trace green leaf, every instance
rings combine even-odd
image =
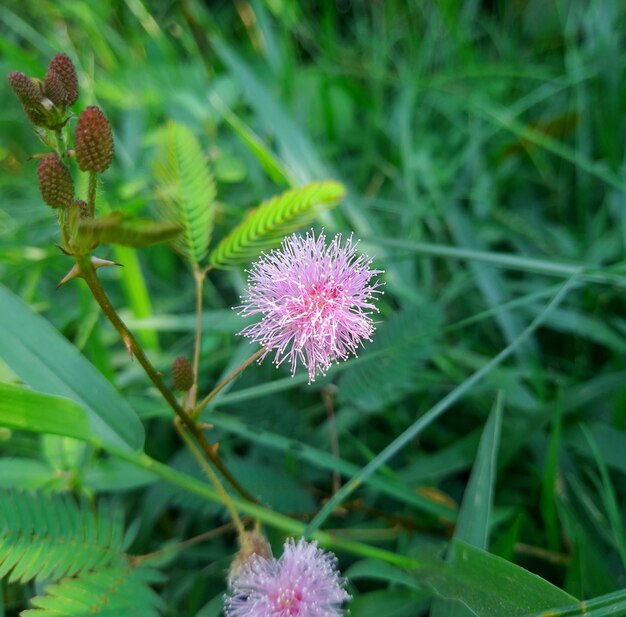
[[[329,180],[312,183],[302,187],[289,190],[264,202],[258,207],[248,212],[243,221],[226,236],[211,253],[210,262],[214,267],[226,268],[243,263],[248,263],[262,251],[271,249],[278,245],[283,237],[312,221],[323,210],[334,207],[345,195],[345,188],[341,183]]]
[[[437,595],[445,599],[458,601],[470,610],[477,617],[506,617],[519,616],[557,606],[575,603],[575,598],[543,579],[522,568],[503,559],[468,545],[455,539],[451,544],[447,562],[442,562],[429,573],[417,573],[417,578],[432,588]]]
[[[73,576],[80,572],[91,570],[119,562],[123,559],[122,542],[123,534],[122,519],[119,512],[101,506],[97,515],[85,500],[78,505],[68,493],[25,493],[9,490],[0,490],[0,578],[10,573],[10,581],[26,582],[34,578],[41,579],[48,578],[57,579],[67,575]]]
[[[144,439],[143,427],[135,412],[113,387],[85,358],[42,317],[35,313],[5,287],[0,284],[0,314],[11,317],[0,319],[0,357],[22,381],[39,391],[68,398],[85,410],[95,436],[106,444],[127,449],[138,450],[142,448]],[[84,436],[83,428],[73,429]]]
[[[20,614],[24,617],[91,617],[95,614],[110,617],[129,615],[136,617],[157,617],[164,609],[164,603],[148,584],[161,581],[160,573],[146,567],[124,567],[112,567],[84,574],[77,578],[66,578],[59,583],[45,587],[46,595],[34,597],[30,602],[37,608],[24,611]]]
[[[92,433],[85,411],[72,400],[61,397],[42,394],[28,390],[23,387],[0,383],[0,425],[14,429],[25,430],[40,433],[48,433],[71,437],[84,441],[92,440]]]
[[[170,241],[181,233],[183,229],[179,224],[172,221],[153,221],[140,219],[126,220],[123,214],[118,211],[113,213],[93,219],[81,219],[77,225],[77,229],[73,244],[83,248],[89,248],[99,244],[115,244],[130,247],[140,248],[163,242]]]
[[[458,516],[454,537],[483,550],[487,550],[489,525],[492,507],[497,467],[497,461],[502,421],[503,394],[500,392],[484,430],[479,446],[477,455]],[[467,617],[473,614],[467,607],[460,603],[447,600],[436,600],[431,610],[431,617]]]
[[[198,264],[207,254],[214,221],[216,192],[215,181],[207,163],[206,156],[194,134],[184,125],[170,122],[157,136],[157,146],[153,168],[156,182],[156,194],[161,206],[160,210],[163,217],[181,226],[182,232],[175,242],[175,248],[188,260],[193,264]]]
[[[499,392],[495,403],[484,430],[479,446],[477,455],[458,516],[454,537],[486,551],[488,547],[488,535],[497,471],[497,463],[502,421],[503,393]]]

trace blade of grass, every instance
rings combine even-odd
[[[548,305],[514,341],[502,350],[486,364],[441,400],[415,422],[376,456],[372,461],[362,468],[360,472],[354,476],[329,500],[308,525],[306,531],[306,536],[318,529],[338,505],[382,465],[386,463],[406,445],[432,423],[442,415],[457,401],[461,398],[488,374],[493,369],[510,356],[518,346],[525,342],[528,338],[543,322],[550,312],[560,304],[572,287],[576,279],[574,274],[561,288]]]
[[[492,511],[497,469],[497,461],[500,442],[504,395],[503,391],[499,391],[482,436],[476,458],[458,515],[454,538],[484,550],[488,548],[489,525]],[[447,600],[436,600],[430,613],[431,617],[465,617],[473,614],[467,607],[458,602]]]
[[[624,519],[607,467],[595,440],[592,435],[585,426],[580,426],[583,432],[593,453],[597,465],[600,472],[601,482],[601,486],[598,486],[598,490],[603,489],[602,495],[607,516],[611,526],[615,547],[621,558],[623,564],[626,568],[626,535],[624,527]]]
[[[547,260],[488,251],[481,251],[393,238],[377,237],[364,237],[361,245],[382,246],[407,250],[425,255],[463,260],[475,260],[492,264],[499,267],[528,272],[533,272],[548,276],[567,277],[576,275],[579,280],[605,284],[617,284],[621,286],[626,286],[626,276],[618,269],[625,270],[626,264],[622,263],[603,268],[590,265],[570,264]]]

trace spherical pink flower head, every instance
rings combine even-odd
[[[231,596],[226,599],[225,612],[227,617],[337,617],[345,614],[340,605],[351,598],[344,588],[345,583],[337,570],[335,556],[318,548],[317,544],[300,539],[297,543],[290,539],[285,543],[283,555],[278,560],[264,558],[257,554],[252,556],[240,573],[231,584]]]
[[[274,364],[279,365],[288,360],[294,375],[298,358],[308,370],[310,384],[318,373],[325,374],[333,362],[347,359],[350,354],[355,354],[363,340],[370,340],[375,326],[370,314],[379,311],[372,302],[381,283],[372,279],[383,271],[370,269],[371,259],[364,255],[358,255],[351,235],[342,246],[342,235],[338,233],[328,245],[323,231],[316,237],[312,231],[303,237],[294,234],[284,239],[280,248],[262,255],[248,272],[248,285],[239,308],[241,316],[262,315],[261,320],[245,328],[239,333],[268,348],[261,358],[274,351]]]

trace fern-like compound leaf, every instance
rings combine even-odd
[[[171,122],[158,134],[155,159],[153,168],[156,185],[156,194],[160,204],[160,213],[164,218],[181,226],[182,231],[175,241],[174,246],[188,261],[197,265],[207,254],[214,221],[216,190],[214,178],[207,162],[206,156],[194,134],[184,125]]]
[[[45,595],[37,596],[30,601],[36,608],[23,611],[20,616],[27,617],[92,617],[96,615],[102,617],[118,617],[122,616],[145,617],[158,617],[164,609],[164,601],[151,589],[150,584],[161,581],[163,577],[156,571],[145,566],[135,567],[127,564],[82,574],[80,577],[73,578],[69,577],[45,588]]]
[[[439,309],[435,306],[420,303],[408,307],[382,323],[375,333],[373,342],[354,365],[343,373],[338,383],[339,388],[338,397],[345,405],[353,405],[366,412],[376,412],[399,400],[419,387],[419,374],[427,360],[431,358],[435,352],[439,336],[441,317]]]
[[[217,246],[212,252],[209,261],[212,266],[219,268],[226,268],[251,261],[264,250],[268,250],[278,245],[284,236],[309,223],[322,211],[334,207],[345,195],[345,188],[341,183],[334,181],[319,181],[302,187],[289,190],[264,202],[256,208],[249,211],[241,223],[230,232]]]
[[[25,582],[34,578],[40,580],[46,578],[56,579],[121,562],[123,558],[123,522],[120,514],[102,504],[97,515],[86,502],[78,503],[68,494],[25,493],[2,489],[0,493],[0,579],[10,573],[9,580]]]

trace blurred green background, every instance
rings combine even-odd
[[[208,415],[231,469],[271,507],[308,520],[333,490],[331,472],[313,460],[301,462],[294,443],[330,451],[327,405],[334,407],[342,459],[362,466],[446,394],[517,338],[573,273],[573,289],[524,344],[382,469],[425,499],[422,511],[364,487],[328,525],[361,540],[403,552],[447,541],[454,528],[436,514],[438,505],[454,509],[460,504],[487,417],[500,392],[503,414],[493,515],[489,519],[490,550],[543,576],[576,597],[591,597],[626,586],[626,325],[625,34],[626,6],[616,0],[323,1],[314,3],[279,0],[221,2],[9,0],[0,5],[0,72],[20,71],[39,77],[56,51],[68,53],[79,70],[81,97],[76,108],[100,104],[113,125],[117,155],[102,181],[100,205],[155,217],[152,165],[155,133],[171,118],[186,125],[199,137],[217,180],[219,207],[213,241],[223,236],[254,205],[291,185],[334,177],[348,185],[349,197],[315,226],[354,234],[385,274],[386,285],[377,335],[358,361],[341,365],[310,387],[302,371],[295,379],[268,363],[250,368]],[[199,474],[175,435],[165,408],[80,283],[54,289],[72,263],[55,248],[58,232],[53,213],[40,201],[32,155],[45,150],[32,132],[12,91],[0,90],[0,281],[42,313],[127,395],[148,426],[147,451],[158,459]],[[185,538],[223,522],[219,510],[156,482],[98,466],[77,478],[78,458],[16,433],[0,442],[0,486],[75,486],[119,495],[135,528],[137,552],[153,550],[172,537]],[[139,251],[99,248],[97,254],[123,263],[125,268],[102,274],[105,287],[161,371],[192,348],[194,285],[187,265],[165,245]],[[202,372],[207,387],[250,354],[250,345],[233,335],[243,326],[233,310],[246,278],[243,269],[211,272],[206,288]],[[177,615],[204,615],[202,607],[223,590],[223,572],[234,549],[228,534],[179,556],[161,593]],[[414,599],[396,595],[392,616],[420,614]],[[355,595],[380,594],[380,585],[356,582]],[[24,481],[24,457],[43,463]],[[250,149],[250,131],[257,135],[266,151]],[[248,432],[231,421],[234,416],[253,428]]]

